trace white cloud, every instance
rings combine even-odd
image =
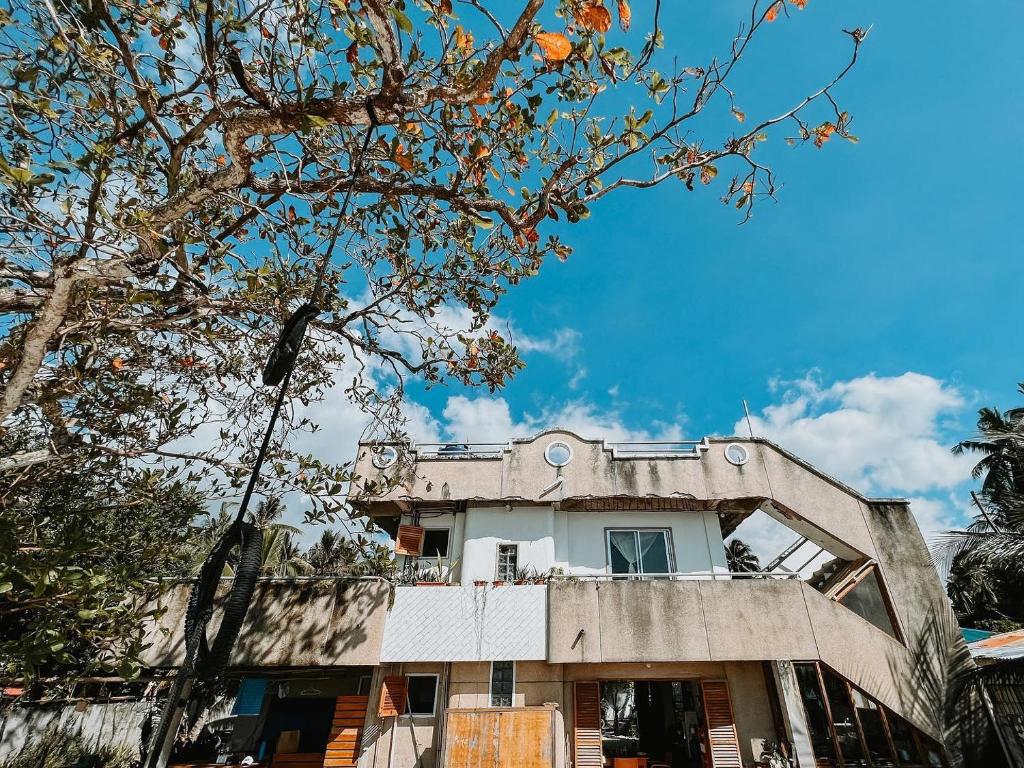
[[[782,402],[764,408],[761,414],[750,417],[754,433],[769,438],[864,493],[918,493],[953,488],[968,478],[972,459],[951,455],[952,437],[943,433],[940,422],[950,414],[964,408],[964,399],[956,389],[930,376],[909,372],[897,377],[878,377],[873,374],[825,386],[813,375],[796,382],[783,383]],[[733,429],[739,435],[747,430],[742,420]]]
[[[872,374],[824,386],[814,373],[796,382],[776,382],[773,387],[781,393],[779,402],[750,417],[754,433],[768,438],[865,494],[908,496],[924,537],[929,540],[937,532],[962,525],[966,516],[960,497],[975,459],[954,456],[949,449],[957,438],[944,429],[944,423],[961,413],[967,403],[957,389],[938,379],[910,371],[901,376],[881,377]],[[736,434],[745,434],[747,425],[742,420],[733,427]]]
[[[641,440],[678,440],[683,438],[681,425],[658,422],[653,423],[650,429],[639,429],[627,426],[618,410],[601,411],[587,401],[571,401],[546,408],[537,413],[524,415],[518,419],[513,417],[508,402],[501,397],[477,397],[454,396],[449,398],[443,412],[443,430],[449,439],[473,442],[502,442],[515,437],[528,437],[546,429],[557,427],[568,429],[586,438],[614,441]]]

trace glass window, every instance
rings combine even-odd
[[[422,552],[421,557],[426,558],[448,557],[449,552],[450,530],[446,528],[439,528],[437,529],[425,529]]]
[[[497,554],[497,571],[496,578],[500,581],[510,582],[515,581],[518,567],[518,544],[499,544]]]
[[[880,768],[896,765],[892,752],[885,730],[882,714],[878,705],[856,689],[852,689],[852,697],[870,759],[873,765]]]
[[[668,545],[668,532],[664,530],[612,530],[608,532],[609,562],[613,574],[665,574],[670,572],[670,565]]]
[[[818,764],[831,766],[836,764],[835,748],[817,672],[817,667],[813,664],[795,664],[794,667],[806,715],[813,750]]]
[[[435,711],[437,680],[438,675],[409,675],[407,679],[407,698],[404,714],[409,715],[433,715]]]
[[[892,739],[901,766],[921,766],[920,758],[914,738],[912,726],[898,716],[887,711],[887,718]]]
[[[897,636],[876,572],[872,569],[858,584],[839,600],[840,603],[894,638]]]
[[[490,707],[509,707],[513,706],[514,682],[514,661],[493,661],[491,668],[490,701]]]
[[[868,766],[861,742],[848,689],[846,682],[827,669],[822,668],[822,675],[836,737],[845,766]]]

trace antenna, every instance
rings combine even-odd
[[[750,438],[754,437],[752,428],[748,406],[746,399],[743,399],[742,402],[743,410],[744,412]]]

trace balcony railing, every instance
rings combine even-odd
[[[579,581],[614,580],[633,580],[637,581],[656,580],[676,580],[680,581],[697,580],[720,580],[755,579],[800,580],[800,574],[785,570],[756,572],[703,571],[685,572],[629,574],[592,574],[580,575],[568,574],[551,576],[550,580],[575,580]]]

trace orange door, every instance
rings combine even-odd
[[[361,751],[361,739],[368,703],[368,696],[338,696],[330,736],[323,761],[324,768],[355,768]]]

